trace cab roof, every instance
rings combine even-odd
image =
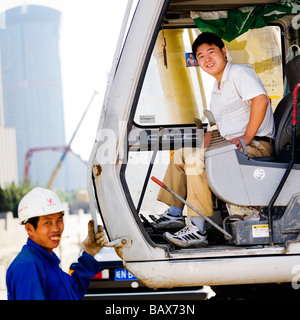
[[[167,11],[174,12],[189,12],[190,10],[197,11],[223,10],[228,10],[244,6],[249,6],[266,5],[272,3],[276,3],[279,1],[277,0],[241,0],[237,1],[233,0],[169,0],[169,10]]]
[[[213,11],[228,10],[246,6],[266,6],[267,4],[276,3],[279,1],[277,0],[241,0],[237,1],[233,0],[169,0],[169,6],[165,15],[163,23],[164,27],[185,26],[196,26],[190,16],[190,11]]]

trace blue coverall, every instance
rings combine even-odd
[[[21,251],[8,268],[6,277],[8,300],[74,300],[81,299],[84,295],[88,288],[91,278],[103,269],[100,263],[95,260],[92,256],[84,252],[78,260],[78,264],[74,267],[74,271],[71,276],[63,271],[59,266],[60,260],[54,252],[50,254],[44,249],[28,238],[26,246],[24,245]]]

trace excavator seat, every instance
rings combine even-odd
[[[293,90],[296,84],[300,82],[300,56],[297,56],[287,64],[284,69],[286,75],[287,81],[290,91],[280,102],[276,108],[274,115],[275,128],[276,136],[274,144],[274,149],[275,153],[274,157],[267,157],[255,158],[255,160],[269,161],[278,162],[289,162],[291,154],[292,123]],[[297,138],[300,138],[300,129],[297,132]],[[298,115],[300,112],[300,107],[298,109]],[[297,106],[299,107],[299,101]]]

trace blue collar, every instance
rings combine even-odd
[[[52,252],[52,255],[50,254],[44,249],[36,243],[29,238],[28,237],[27,244],[28,246],[33,248],[40,254],[50,262],[58,265],[60,264],[60,260],[54,252]]]

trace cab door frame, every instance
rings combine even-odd
[[[140,1],[138,5],[123,47],[114,76],[107,102],[103,107],[95,143],[89,162],[88,175],[92,176],[94,192],[90,185],[89,193],[91,198],[96,197],[101,217],[110,240],[124,238],[128,239],[126,244],[116,251],[123,260],[137,260],[166,259],[168,255],[168,247],[154,244],[141,226],[141,222],[137,220],[128,201],[124,179],[120,179],[122,166],[126,161],[128,132],[130,132],[131,126],[130,120],[134,113],[132,106],[136,105],[140,89],[147,66],[147,62],[151,53],[168,4],[167,0],[158,0],[154,1]],[[115,212],[122,217],[116,218]],[[106,200],[113,196],[113,201]]]
[[[94,190],[89,190],[90,199],[96,198],[101,216],[110,241],[117,240],[116,252],[124,261],[126,267],[138,278],[151,287],[165,287],[185,284],[192,279],[192,285],[214,284],[245,283],[290,281],[294,276],[291,272],[291,268],[299,259],[299,243],[294,244],[288,250],[275,248],[255,248],[251,250],[236,248],[226,251],[226,255],[216,251],[187,250],[184,255],[171,253],[167,245],[158,245],[152,242],[135,213],[124,176],[124,169],[126,164],[128,135],[132,127],[132,121],[149,59],[168,4],[167,0],[150,0],[139,2],[136,12],[122,50],[112,82],[110,91],[104,106],[95,142],[89,162],[88,179],[92,178]],[[160,272],[158,284],[153,282],[153,272]],[[245,278],[245,272],[237,272],[250,269],[254,271]],[[271,279],[267,276],[271,270],[281,271],[273,274]],[[241,266],[232,273],[232,265]],[[170,278],[178,279],[177,283],[169,282]],[[184,273],[188,266],[190,274]],[[180,279],[179,275],[186,275]],[[209,270],[216,271],[210,274]]]

